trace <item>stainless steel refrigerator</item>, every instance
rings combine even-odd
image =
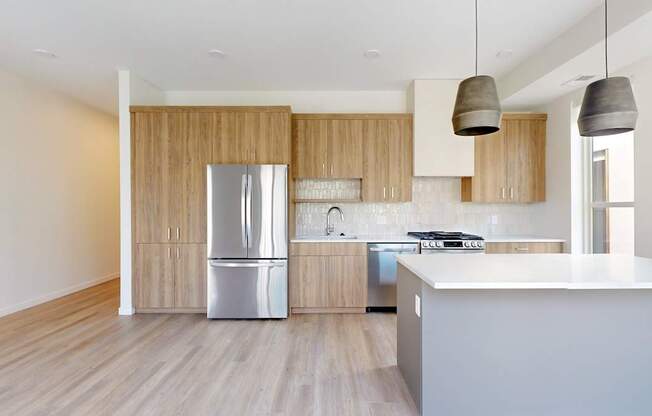
[[[208,239],[207,292],[208,318],[286,318],[288,314],[288,260],[287,165],[209,165],[207,169],[207,235]]]

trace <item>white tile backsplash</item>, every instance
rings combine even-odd
[[[408,231],[443,230],[450,231],[462,231],[486,235],[506,235],[511,234],[526,235],[534,233],[533,221],[536,204],[480,204],[460,202],[460,178],[434,178],[414,177],[413,182],[413,201],[408,203],[299,203],[296,210],[297,235],[312,235],[324,233],[327,210],[334,205],[340,206],[344,214],[344,222],[340,223],[339,216],[334,214],[332,219],[335,225],[337,233],[360,235],[389,235],[404,234]],[[357,198],[360,194],[360,180],[301,180],[296,183],[296,198],[315,199],[324,199]]]

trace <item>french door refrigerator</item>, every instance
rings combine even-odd
[[[207,251],[208,255],[207,274],[207,318],[247,319],[256,318],[286,318],[288,314],[288,231],[287,204],[287,165],[207,165]]]

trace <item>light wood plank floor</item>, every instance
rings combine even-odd
[[[0,319],[0,415],[371,415],[413,415],[417,412],[396,366],[396,318],[390,314],[297,316],[281,321],[210,321],[199,315],[137,315],[133,317],[117,317],[119,284],[117,280]]]

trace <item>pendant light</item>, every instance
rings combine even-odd
[[[475,0],[475,76],[463,80],[459,85],[452,118],[453,128],[456,135],[463,136],[478,136],[493,133],[500,129],[501,113],[501,108],[494,79],[490,76],[478,74],[478,1]]]
[[[605,78],[594,82],[587,86],[584,96],[578,120],[580,135],[586,137],[613,135],[635,130],[638,113],[630,81],[628,77],[609,77],[608,67],[607,22],[607,0],[605,0],[605,50]]]

